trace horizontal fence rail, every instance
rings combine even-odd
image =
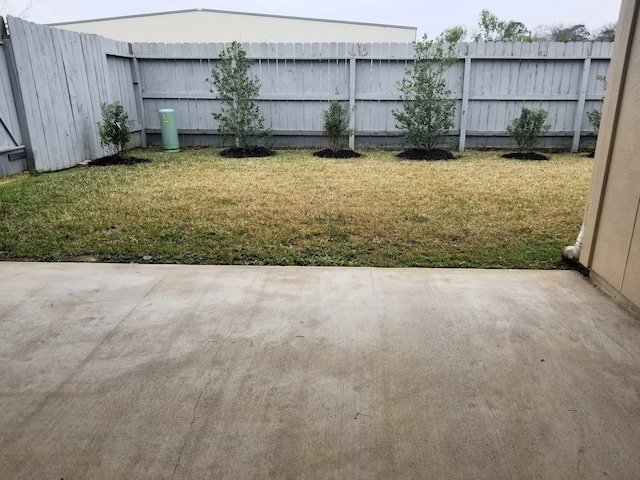
[[[9,33],[0,44],[0,176],[28,167],[36,172],[57,170],[106,155],[98,139],[96,123],[101,120],[100,103],[120,101],[135,123],[132,145],[161,144],[158,109],[174,108],[182,145],[219,145],[218,124],[211,115],[223,106],[206,81],[228,43],[195,44],[129,43],[38,25],[9,16]],[[546,109],[551,130],[539,141],[539,148],[577,149],[593,146],[596,135],[587,118],[588,111],[601,109],[612,43],[521,43],[483,42],[458,45],[459,61],[448,70],[445,77],[456,103],[455,125],[449,133],[448,144],[455,148],[512,148],[515,144],[506,132],[506,127],[525,107]],[[320,147],[327,145],[322,135],[322,113],[333,99],[352,105],[352,147],[403,147],[403,139],[392,112],[403,107],[397,86],[414,61],[413,44],[387,43],[263,43],[242,45],[253,62],[251,72],[262,83],[258,101],[277,146]]]

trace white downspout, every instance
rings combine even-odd
[[[576,245],[564,247],[562,251],[562,255],[565,259],[574,260],[578,260],[580,256],[580,252],[581,250],[584,233],[584,224],[583,222],[575,244]]]

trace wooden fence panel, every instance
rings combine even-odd
[[[0,42],[0,117],[3,121],[0,125],[0,149],[4,149],[16,147],[22,143],[22,138],[20,130],[16,107],[14,100],[10,81],[7,56],[5,50],[5,45]]]
[[[458,46],[461,59],[445,74],[447,83],[457,101],[455,125],[450,134],[477,137],[475,142],[460,141],[460,145],[502,146],[512,141],[506,137],[506,126],[519,115],[523,107],[547,109],[551,131],[542,144],[551,147],[571,147],[571,140],[593,131],[586,116],[587,111],[601,108],[600,100],[604,91],[601,76],[606,75],[611,51],[611,43],[526,43],[480,42]],[[285,137],[317,137],[321,135],[322,113],[330,100],[351,101],[354,106],[353,122],[360,145],[371,144],[399,145],[400,141],[392,111],[401,107],[398,84],[412,64],[413,46],[409,44],[352,44],[319,43],[315,44],[244,44],[244,48],[255,63],[250,72],[261,81],[260,104],[267,124],[276,134]],[[144,107],[151,133],[158,133],[157,109],[175,108],[181,135],[215,134],[218,126],[210,114],[222,107],[205,82],[220,52],[230,44],[200,44],[175,46],[160,44],[134,44],[133,49],[140,62],[143,80]],[[355,79],[351,78],[350,62],[355,59]],[[350,82],[355,84],[355,98],[350,98]]]
[[[96,123],[101,120],[100,103],[110,101],[121,101],[134,121],[139,122],[133,83],[131,63],[134,59],[129,53],[128,44],[90,35],[61,30],[9,17],[9,31],[17,78],[22,92],[22,100],[35,170],[40,172],[57,170],[71,167],[84,160],[98,158],[106,154],[99,143]],[[139,135],[134,145],[140,145]]]

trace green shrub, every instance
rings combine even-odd
[[[602,115],[601,111],[593,110],[586,113],[589,121],[591,125],[594,129],[596,133],[596,135],[599,134],[599,129]],[[607,80],[605,76],[599,75],[598,74],[597,79],[603,82],[604,89],[606,92],[607,84]],[[604,96],[601,101],[604,102]]]
[[[120,102],[106,103],[101,103],[102,122],[97,122],[98,132],[101,146],[107,150],[110,155],[121,156],[122,151],[125,150],[131,139],[131,135],[130,130],[134,127],[134,123],[130,118]]]
[[[335,151],[340,149],[346,145],[345,140],[351,135],[352,131],[349,127],[350,119],[350,109],[348,104],[342,104],[337,101],[334,100],[330,101],[328,109],[323,111],[323,132],[328,141],[330,149]]]
[[[532,149],[538,138],[549,130],[550,125],[545,123],[547,118],[547,111],[541,109],[537,110],[535,109],[523,108],[520,117],[513,120],[511,124],[506,127],[508,133],[517,142],[519,151],[522,152],[526,149]]]
[[[405,140],[411,145],[426,150],[431,150],[446,136],[454,124],[456,100],[451,98],[451,91],[448,87],[444,77],[445,72],[458,61],[455,44],[446,44],[443,37],[439,36],[434,40],[427,40],[426,34],[421,41],[415,43],[415,56],[413,68],[406,70],[405,76],[399,84],[403,106],[403,110],[393,110],[397,125],[404,133]]]
[[[206,80],[211,84],[210,91],[218,96],[224,105],[221,111],[212,113],[213,118],[219,122],[219,131],[226,143],[230,142],[237,148],[250,149],[257,146],[259,136],[264,134],[264,119],[260,111],[257,100],[260,88],[259,78],[249,76],[249,71],[254,61],[247,58],[245,51],[239,42],[235,41],[220,54],[218,64],[212,69],[211,78]]]
[[[592,110],[592,111],[587,112],[587,116],[590,123],[594,129],[596,133],[596,136],[599,132],[599,129],[601,121],[601,117],[602,115],[600,111],[596,110]]]

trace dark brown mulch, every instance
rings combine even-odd
[[[86,163],[87,166],[101,166],[124,165],[132,165],[140,163],[147,163],[152,161],[148,159],[131,156],[118,156],[112,155],[93,160]]]
[[[509,153],[502,155],[502,158],[522,160],[527,160],[544,161],[549,160],[547,156],[535,153],[536,152],[515,152],[513,153]]]
[[[220,155],[227,158],[237,158],[260,157],[264,157],[271,156],[275,155],[275,152],[265,147],[257,147],[248,149],[240,148],[232,147],[234,148],[228,148],[219,153]]]
[[[349,149],[343,149],[337,150],[325,149],[323,150],[317,151],[313,153],[314,156],[324,158],[357,158],[362,156],[361,154]]]
[[[416,148],[406,150],[398,154],[397,157],[404,159],[421,160],[448,160],[455,159],[454,155],[450,152],[440,149],[433,149],[429,150],[421,149],[414,149]]]

